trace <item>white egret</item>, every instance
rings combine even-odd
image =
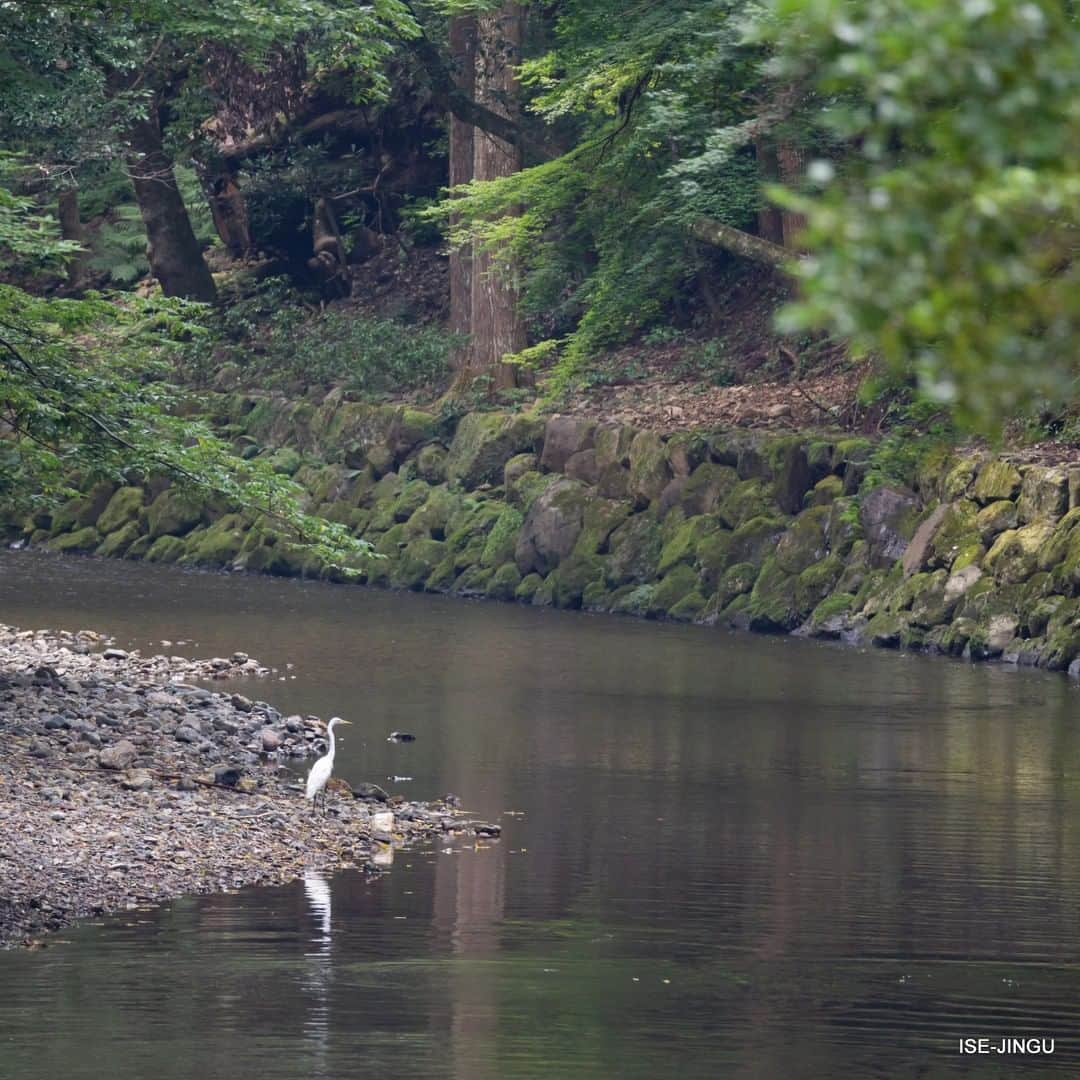
[[[332,717],[327,726],[329,741],[329,749],[327,754],[317,760],[312,767],[307,778],[305,797],[313,803],[319,793],[323,793],[325,806],[325,789],[332,773],[336,747],[333,729],[336,724],[350,724],[351,722],[338,717]]]

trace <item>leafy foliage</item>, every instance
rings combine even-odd
[[[813,79],[830,101],[820,122],[854,151],[839,166],[822,162],[810,168],[821,187],[818,194],[789,200],[810,217],[806,240],[814,255],[799,267],[806,298],[786,315],[788,326],[827,326],[862,350],[879,352],[897,369],[914,370],[924,391],[955,409],[959,419],[995,431],[1003,419],[1046,400],[1059,403],[1075,395],[1080,368],[1076,344],[1080,327],[1080,271],[1076,242],[1080,214],[1080,29],[1070,8],[1054,0],[979,0],[955,5],[878,0],[853,5],[837,0],[776,0],[768,33],[779,49],[778,68],[787,78]]]

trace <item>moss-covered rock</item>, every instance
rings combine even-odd
[[[806,510],[791,522],[776,544],[775,555],[780,569],[789,574],[800,574],[808,567],[824,558],[827,552],[826,531],[831,511],[826,505]]]
[[[541,469],[550,472],[563,472],[570,458],[579,453],[592,448],[594,436],[597,426],[596,422],[583,417],[556,414],[547,419],[544,432],[542,453],[540,459]]]
[[[381,536],[375,545],[375,550],[377,554],[391,559],[396,558],[404,546],[410,542],[406,527],[402,522],[394,525]]]
[[[633,439],[630,449],[630,494],[640,509],[659,497],[673,477],[665,446],[659,435],[651,431],[640,431]]]
[[[398,556],[390,573],[390,581],[393,586],[418,591],[423,588],[435,569],[442,561],[446,553],[446,546],[444,542],[427,538],[418,538],[407,543]]]
[[[231,566],[241,553],[248,525],[240,514],[228,514],[219,519],[198,535],[190,535],[182,561],[191,564],[216,567]]]
[[[72,554],[88,554],[95,551],[102,542],[102,536],[94,526],[85,526],[72,532],[64,533],[51,539],[47,545],[49,549],[56,552]]]
[[[650,583],[624,587],[612,595],[611,611],[616,614],[643,616],[647,615],[651,607],[656,587]]]
[[[124,556],[128,550],[140,537],[140,532],[137,522],[130,521],[106,536],[94,554],[104,557],[119,558]]]
[[[610,556],[606,564],[607,580],[614,587],[632,584],[641,584],[655,579],[662,545],[662,536],[659,523],[650,513],[641,513],[631,517],[611,533],[608,545]]]
[[[302,458],[298,451],[291,447],[282,447],[273,452],[269,460],[272,470],[280,475],[294,476],[302,466]]]
[[[871,565],[880,568],[888,567],[901,558],[916,530],[920,517],[919,502],[909,489],[894,486],[884,485],[874,489],[860,499],[859,510],[859,520],[862,532],[868,543],[868,552]]]
[[[433,485],[442,484],[446,479],[446,468],[447,452],[441,445],[430,444],[423,447],[419,452],[416,458],[416,470],[418,477]]]
[[[594,433],[593,442],[598,467],[603,470],[610,466],[629,467],[631,446],[637,430],[624,424],[601,424]]]
[[[734,468],[710,462],[703,462],[694,468],[682,488],[680,504],[687,517],[711,513],[733,490],[739,484],[738,475]]]
[[[97,520],[97,528],[104,536],[121,529],[127,524],[137,521],[144,502],[144,490],[140,487],[129,486],[119,488],[113,495]]]
[[[590,583],[603,580],[604,568],[602,557],[595,555],[571,555],[554,570],[554,588],[553,597],[555,605],[560,608],[575,609],[581,607],[583,594]]]
[[[940,487],[941,499],[948,502],[970,498],[980,466],[985,458],[983,454],[965,456],[947,465]]]
[[[490,599],[505,601],[515,600],[517,590],[523,580],[514,562],[506,562],[495,571],[488,583],[486,589],[486,596]]]
[[[837,475],[827,475],[818,481],[810,491],[804,497],[804,507],[824,506],[829,505],[842,497],[843,493],[843,480]]]
[[[147,535],[140,535],[136,540],[132,542],[125,552],[123,558],[131,560],[144,559],[153,542]]]
[[[492,568],[475,565],[468,568],[458,577],[453,586],[453,593],[464,596],[485,596],[490,582],[495,572]]]
[[[670,608],[667,613],[668,618],[680,622],[695,622],[700,620],[706,607],[706,597],[699,591],[695,589],[687,594]]]
[[[676,566],[655,586],[652,598],[648,608],[648,616],[655,618],[665,616],[685,598],[692,593],[699,593],[699,582],[698,575],[692,567],[684,563]]]
[[[837,639],[848,628],[854,597],[850,592],[836,592],[821,600],[811,614],[807,630],[810,636]]]
[[[502,511],[488,534],[480,561],[481,565],[488,567],[500,567],[513,559],[518,538],[524,519],[520,511],[512,507],[505,507]],[[519,574],[514,589],[521,579]]]
[[[972,543],[981,544],[976,522],[979,509],[976,503],[966,500],[958,500],[946,505],[938,525],[929,541],[922,565],[929,570],[950,568],[961,550]]]
[[[772,496],[772,489],[767,482],[759,478],[753,478],[741,482],[731,489],[718,506],[718,512],[728,528],[736,529],[754,518],[777,517],[777,508]]]
[[[547,488],[533,504],[526,515],[519,533],[515,551],[515,560],[522,575],[535,571],[546,575],[573,550],[583,528],[585,507],[590,498],[595,498],[583,484],[570,478],[562,477]]]
[[[1017,528],[1019,521],[1017,504],[1008,500],[998,500],[983,507],[976,515],[974,524],[983,545],[989,545],[1003,532]]]
[[[721,523],[716,517],[708,515],[699,515],[682,522],[674,531],[661,550],[657,569],[660,575],[665,575],[677,565],[682,563],[691,564],[695,562],[699,546],[705,539],[721,530]],[[709,557],[713,554],[710,550]]]
[[[526,514],[539,497],[550,487],[560,479],[557,473],[542,474],[536,471],[529,471],[517,477],[506,489],[506,499],[509,504],[514,506]]]
[[[522,578],[514,593],[514,597],[518,602],[525,603],[531,603],[534,595],[543,583],[544,579],[539,574],[533,573]]]
[[[799,573],[795,585],[795,608],[802,619],[808,617],[820,602],[835,588],[844,568],[843,562],[837,555],[829,555],[819,561],[812,564]]]
[[[145,556],[146,561],[154,563],[175,563],[186,553],[186,546],[184,540],[176,536],[170,535],[162,535],[153,541]]]
[[[729,551],[729,559],[730,563],[748,562],[760,567],[768,556],[773,553],[777,544],[786,531],[787,521],[773,517],[757,517],[749,520],[734,530],[731,536]]]
[[[463,499],[460,494],[443,486],[430,488],[426,501],[409,518],[406,523],[406,532],[410,538],[427,537],[439,540],[445,539],[449,521]]]
[[[148,534],[153,540],[166,535],[181,536],[189,532],[201,521],[202,507],[200,503],[193,495],[170,488],[162,492],[153,500],[148,509]]]
[[[1067,469],[1060,467],[1050,468],[1032,465],[1023,468],[1021,492],[1017,503],[1020,523],[1031,523],[1037,521],[1057,522],[1069,511],[1069,481]]]
[[[974,499],[984,506],[996,501],[1006,500],[1013,501],[1020,495],[1022,484],[1022,477],[1016,466],[1002,459],[990,459],[983,462],[980,468],[972,490]]]
[[[796,628],[810,612],[800,612],[796,597],[797,575],[790,574],[781,568],[774,556],[770,556],[765,562],[754,584],[747,609],[750,615],[750,629],[767,633],[788,632]]]
[[[440,562],[435,566],[424,584],[425,591],[439,593],[449,592],[452,588],[454,582],[465,567],[458,565],[454,553],[444,554]]]
[[[397,523],[405,523],[422,507],[429,501],[433,490],[424,480],[416,479],[407,482],[402,488],[394,501],[393,510],[393,520]]]
[[[1002,533],[988,551],[983,561],[983,567],[998,581],[1004,583],[1016,583],[1024,581],[1033,575],[1038,568],[1040,547],[1049,540],[1053,532],[1053,526],[1048,523],[1037,523]]]
[[[800,439],[782,439],[773,443],[770,448],[770,468],[773,475],[773,485],[776,502],[784,513],[795,515],[802,509],[805,495],[812,485],[811,472],[805,448]]]
[[[509,459],[504,467],[503,476],[503,483],[505,491],[509,494],[520,479],[528,473],[539,473],[539,464],[537,455],[533,453],[520,453],[515,455]]]
[[[466,489],[473,489],[485,484],[492,485],[501,483],[506,464],[516,454],[535,450],[543,439],[544,420],[520,414],[506,415],[495,413],[469,413],[461,420],[451,444],[446,464],[448,480],[460,482]]]
[[[543,607],[552,607],[554,602],[555,575],[552,573],[542,579],[537,587],[533,591],[531,601],[532,606]]]

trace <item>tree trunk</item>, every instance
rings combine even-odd
[[[713,219],[701,218],[692,223],[691,231],[697,239],[747,259],[787,272],[790,263],[795,260],[794,253],[781,246]]]
[[[62,238],[82,245],[83,250],[72,255],[67,264],[67,285],[74,290],[81,289],[85,283],[88,267],[89,252],[86,246],[86,236],[81,220],[77,188],[63,188],[58,195],[58,217]]]
[[[226,164],[215,169],[199,164],[198,169],[200,181],[207,199],[216,231],[223,244],[233,258],[244,258],[250,255],[253,247],[251,239],[245,200],[236,180],[235,171]]]
[[[782,142],[777,145],[776,154],[780,180],[787,188],[795,189],[800,185],[805,171],[805,153],[803,149],[790,143]],[[784,246],[791,250],[799,250],[798,239],[806,224],[805,215],[785,210],[781,212],[782,228],[782,238]]]
[[[770,242],[782,245],[784,240],[783,221],[780,209],[767,201],[758,213],[757,231],[760,237]],[[779,167],[776,151],[765,138],[759,136],[754,141],[755,155],[763,182],[768,184],[777,182],[779,178]]]
[[[470,246],[458,246],[451,251],[449,261],[450,307],[449,328],[452,333],[466,340],[471,331],[472,252]],[[451,19],[449,35],[455,83],[462,92],[472,98],[475,88],[476,38],[476,16],[457,16]],[[473,179],[474,129],[472,125],[451,113],[449,132],[449,184],[451,188]],[[468,341],[464,341],[451,357],[451,367],[458,371],[467,364]],[[452,228],[458,220],[453,214],[449,220]]]
[[[346,253],[330,200],[325,197],[315,200],[312,224],[313,256],[308,262],[308,267],[317,278],[324,297],[330,299],[339,299],[349,295],[351,291],[351,283],[348,275]]]
[[[500,362],[505,355],[521,351],[526,345],[525,327],[519,311],[519,297],[515,268],[495,259],[492,253],[477,249],[473,251],[471,291],[471,340],[467,358],[458,378],[458,389],[480,378],[488,379],[489,391],[516,387],[520,368]],[[477,16],[475,95],[477,103],[512,120],[517,108],[516,66],[520,63],[524,16],[521,5],[507,2],[499,8]],[[474,129],[473,179],[490,180],[512,175],[522,169],[522,149],[499,139],[486,131]]]
[[[130,150],[128,162],[137,201],[147,234],[147,256],[153,273],[160,283],[164,295],[208,302],[216,301],[216,287],[202,254],[176,181],[172,163],[164,151],[157,108],[151,104],[149,115],[133,124],[128,135]]]

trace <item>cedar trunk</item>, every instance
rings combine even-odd
[[[805,153],[803,149],[790,143],[782,142],[777,145],[776,154],[780,180],[787,187],[794,190],[800,186],[805,170]],[[806,224],[805,215],[785,210],[781,212],[783,245],[792,250],[799,250],[798,239]]]
[[[518,384],[518,367],[500,362],[505,355],[521,351],[526,345],[525,327],[519,311],[519,295],[515,269],[490,253],[479,249],[473,251],[471,290],[471,339],[466,363],[459,374],[458,387],[464,387],[480,376],[488,378],[490,390],[512,388]],[[475,73],[475,98],[478,103],[508,118],[515,118],[518,87],[516,69],[521,60],[524,14],[520,4],[509,3],[478,16]],[[522,150],[480,129],[474,129],[473,179],[490,180],[512,175],[522,169]]]
[[[449,261],[450,306],[449,330],[466,340],[472,329],[472,256],[471,245],[462,245],[451,250]],[[471,99],[475,91],[476,38],[477,28],[475,16],[456,16],[450,21],[449,41],[454,69],[454,80],[459,89]],[[473,179],[474,129],[472,125],[451,114],[449,130],[449,185],[452,189]],[[468,346],[467,341],[451,356],[451,367],[459,370],[467,364]],[[451,228],[457,223],[456,215],[450,217]]]
[[[199,177],[207,199],[216,231],[223,244],[233,258],[246,258],[253,251],[245,200],[237,182],[234,170],[226,165],[215,170],[199,166]]]
[[[71,256],[67,264],[67,283],[70,288],[76,290],[83,287],[87,276],[89,253],[87,249],[85,230],[81,221],[78,193],[77,188],[65,188],[58,193],[58,216],[62,238],[82,245],[83,250]]]
[[[151,269],[166,296],[209,302],[216,301],[216,287],[202,254],[177,184],[172,162],[163,150],[160,121],[156,107],[151,106],[147,117],[134,123],[129,132],[129,167],[137,201],[147,234],[147,254]]]

